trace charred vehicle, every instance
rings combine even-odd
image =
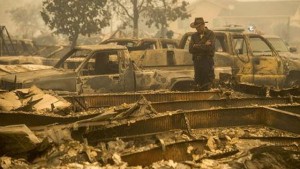
[[[141,39],[131,38],[113,38],[105,40],[99,44],[112,44],[125,46],[127,47],[129,51],[133,50],[137,50],[156,49],[169,49],[178,48],[178,43],[176,40],[161,38],[145,38]]]
[[[9,55],[1,56],[0,59],[0,64],[3,65],[7,65],[26,64],[34,64],[45,65],[54,66],[62,56],[68,52],[70,47],[66,46],[46,46],[48,47],[43,47],[34,54],[36,55],[21,55],[7,56]]]
[[[36,70],[48,69],[52,67],[50,66],[43,65],[31,64],[18,64],[16,65],[0,65],[0,77],[8,74],[24,72]]]
[[[281,37],[274,35],[261,35],[269,41],[280,55],[284,55],[284,56],[292,54],[291,56],[296,56],[297,48],[295,47],[289,46],[287,42],[284,41]]]
[[[113,45],[95,45],[93,46],[79,46],[69,51],[53,68],[49,69],[38,70],[11,74],[3,76],[1,85],[3,89],[10,90],[17,88],[27,88],[33,85],[45,90],[66,91],[80,93],[93,93],[97,92],[101,93],[120,92],[151,90],[158,90],[162,89],[173,90],[180,90],[181,86],[188,85],[193,81],[193,71],[189,69],[159,70],[142,70],[135,66],[130,60],[129,52],[125,46]]]
[[[176,83],[176,88],[180,88],[182,90],[191,90],[194,82],[194,71],[192,57],[187,52],[180,49],[177,40],[172,39],[160,38],[143,38],[134,46],[128,48],[130,53],[130,57],[135,63],[138,67],[143,69],[150,70],[161,71],[168,74],[173,74],[174,72],[178,76],[177,80],[180,79],[180,82]],[[218,81],[224,79],[223,77],[231,76],[232,72],[231,67],[227,66],[220,65],[215,67],[216,81],[218,84]],[[127,42],[123,44],[124,46],[128,42],[134,41],[138,39],[122,38],[118,39],[108,39],[102,43],[115,43],[122,44],[121,42]],[[185,75],[180,75],[175,72],[181,72],[185,70]]]
[[[111,38],[106,40],[105,40],[100,43],[101,44],[113,44],[118,45],[125,46],[129,49],[127,50],[130,50],[130,48],[137,46],[140,40],[139,39],[131,38]]]
[[[300,55],[295,53],[297,50],[297,48],[288,46],[288,44],[282,39],[278,36],[272,35],[263,35],[272,45],[284,61],[287,65],[288,69],[287,75],[288,74],[286,82],[287,84],[287,86],[298,86],[300,83]]]
[[[267,39],[260,35],[252,33],[248,33],[224,31],[215,31],[216,39],[216,51],[214,59],[215,61],[215,67],[224,66],[229,66],[232,68],[233,80],[236,83],[242,83],[260,86],[263,86],[279,88],[293,87],[299,85],[300,73],[300,61],[288,58],[284,58],[273,46]],[[187,49],[192,32],[185,34],[181,40],[179,47],[183,50],[181,55],[190,55]]]
[[[178,43],[177,41],[173,39],[159,38],[143,38],[145,39],[141,39],[137,46],[144,50],[147,49],[171,49],[178,48]]]
[[[177,41],[173,39],[157,38],[143,38],[145,39],[141,39],[137,46],[129,49],[130,51],[131,57],[135,59],[138,58],[139,58],[145,55],[154,56],[161,57],[159,56],[164,56],[169,52],[167,51],[171,51],[174,49],[178,48],[178,43]]]

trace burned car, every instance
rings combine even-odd
[[[261,35],[268,40],[279,54],[279,55],[290,59],[294,59],[299,60],[300,58],[300,56],[295,53],[297,50],[298,49],[294,47],[290,47],[281,37],[274,35]]]
[[[272,35],[263,35],[272,45],[281,57],[281,58],[287,66],[288,71],[287,72],[287,76],[286,85],[289,86],[299,86],[300,84],[300,55],[295,53],[298,50],[294,47],[290,47],[283,39],[278,36]]]
[[[112,44],[125,46],[127,47],[129,51],[133,50],[137,50],[156,49],[169,49],[178,48],[178,43],[176,40],[161,38],[145,38],[141,39],[131,38],[113,38],[105,40],[99,44]]]
[[[229,31],[214,31],[216,36],[216,40],[215,44],[216,48],[216,52],[214,58],[216,67],[223,66],[230,66],[232,69],[233,83],[240,83],[277,88],[287,88],[294,87],[300,84],[299,80],[300,78],[300,62],[292,59],[284,59],[281,55],[267,39],[260,35],[253,33],[244,33],[239,31],[235,32]],[[192,32],[188,32],[182,38],[179,46],[183,51],[179,54],[184,55],[190,55],[188,52],[188,46]]]
[[[178,48],[178,43],[177,41],[173,39],[159,38],[143,38],[145,39],[141,39],[137,46],[139,46],[141,50],[152,49],[171,49]]]
[[[3,76],[9,74],[24,72],[31,71],[35,71],[44,69],[48,69],[52,67],[50,66],[43,65],[31,64],[20,64],[16,65],[0,65],[0,76]]]
[[[178,43],[177,41],[173,39],[157,38],[143,38],[145,39],[141,39],[137,46],[130,49],[130,53],[131,57],[135,62],[140,63],[140,60],[146,60],[142,58],[149,58],[154,59],[150,57],[155,57],[157,61],[157,65],[161,64],[159,60],[159,58],[163,58],[167,57],[171,58],[168,60],[172,60],[173,51],[178,48]],[[148,63],[151,65],[156,64],[156,63],[151,62],[153,63]],[[177,59],[182,56],[176,55]],[[146,63],[142,65],[147,67],[147,63],[145,62]],[[191,60],[189,57],[186,59]]]
[[[142,70],[135,66],[130,60],[129,52],[125,46],[113,45],[92,45],[90,46],[78,46],[71,50],[62,58],[58,62],[53,68],[34,71],[30,71],[6,75],[2,77],[1,84],[2,89],[9,90],[20,88],[27,88],[33,85],[45,90],[63,91],[81,93],[101,93],[122,92],[151,90],[159,90],[163,89],[170,90],[180,90],[184,86],[188,86],[193,80],[193,69],[154,70]]]
[[[137,46],[138,42],[139,44],[139,39],[131,38],[111,38],[106,40],[105,40],[100,43],[101,44],[113,44],[118,45],[125,46],[129,48]]]
[[[62,56],[68,52],[70,47],[68,46],[48,46],[42,48],[36,52],[36,55],[25,55],[5,56],[1,56],[0,59],[0,64],[3,65],[7,65],[26,64],[32,64],[47,65],[54,66]]]
[[[112,38],[110,39],[105,40],[99,44],[114,44],[119,45],[126,46],[131,54],[131,56],[136,56],[134,57],[142,56],[146,51],[151,54],[157,55],[161,52],[156,52],[160,50],[164,51],[168,49],[171,49],[178,48],[178,43],[177,41],[172,39],[158,38],[145,38],[141,39],[131,38]]]

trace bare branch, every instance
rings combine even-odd
[[[133,16],[130,15],[126,7],[118,1],[116,1],[119,6],[123,9],[129,18],[133,19]]]
[[[141,13],[143,11],[142,7],[143,7],[145,0],[142,0],[142,1],[138,7],[138,9]],[[145,8],[144,7],[144,9],[145,9]]]

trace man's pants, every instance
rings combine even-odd
[[[210,89],[213,84],[214,78],[215,80],[214,67],[214,62],[213,57],[207,56],[205,57],[195,57],[194,62],[194,79],[196,84],[200,90],[206,90]]]

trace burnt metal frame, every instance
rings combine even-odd
[[[2,47],[3,45],[6,51],[7,51],[8,55],[12,55],[15,54],[16,56],[17,52],[14,45],[8,32],[5,26],[1,26],[0,24],[0,30],[1,46],[1,51],[2,51]],[[9,45],[5,43],[5,41],[4,37],[6,33],[6,37],[7,36],[11,46],[13,50],[13,53],[12,54],[9,52],[11,52],[8,47],[7,45]],[[2,56],[2,54],[1,52],[0,56]]]

